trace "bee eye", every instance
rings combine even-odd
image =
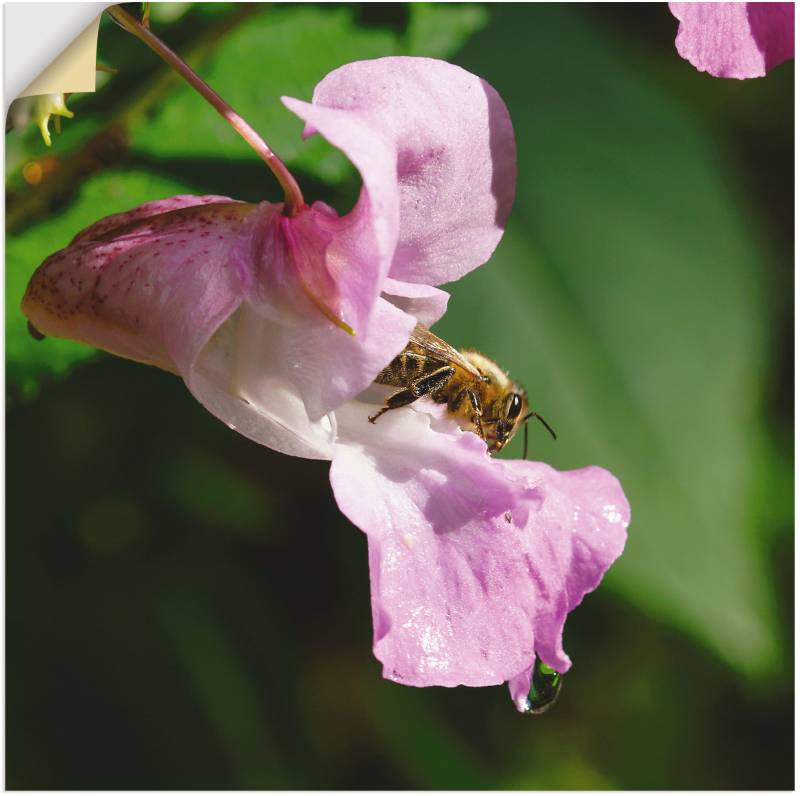
[[[522,408],[522,401],[520,395],[514,392],[510,397],[506,415],[508,419],[512,420],[518,417]]]

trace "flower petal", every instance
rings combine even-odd
[[[387,277],[383,284],[383,296],[395,306],[414,317],[426,327],[430,327],[443,316],[446,311],[450,295],[446,292],[431,286],[415,283],[404,282]]]
[[[676,39],[676,47],[680,55],[701,71],[705,71],[716,77],[745,79],[764,76],[767,71],[794,56],[794,3],[718,3],[669,3],[670,11],[680,22]]]
[[[306,136],[318,131],[347,154],[360,171],[372,200],[379,184],[385,194],[394,183],[399,191],[399,238],[390,273],[394,279],[435,285],[457,279],[486,261],[499,241],[513,201],[516,175],[516,150],[510,118],[502,99],[488,83],[452,64],[427,58],[392,57],[348,64],[328,74],[314,89],[313,111],[286,100],[286,104],[307,121]],[[360,151],[374,153],[367,165]],[[346,130],[345,117],[351,120]]]
[[[23,310],[38,330],[51,336],[71,338],[181,375],[196,398],[219,419],[257,442],[286,453],[313,458],[330,458],[336,420],[322,417],[312,421],[295,386],[275,382],[269,401],[249,403],[235,389],[237,310],[256,296],[261,229],[274,214],[274,207],[241,203],[222,197],[181,196],[146,204],[128,212],[105,218],[80,233],[69,246],[48,258],[34,274],[23,301]]]
[[[248,229],[248,217],[255,206],[220,197],[191,197],[181,196],[148,204],[102,220],[80,233],[69,246],[50,256],[36,271],[28,286],[21,308],[37,329],[47,335],[75,339],[119,355],[186,375],[197,353],[220,324],[242,302],[243,290],[234,255]]]
[[[522,713],[526,712],[528,705],[528,698],[532,683],[533,663],[521,673],[511,678],[508,682],[509,690],[513,701],[518,711]]]
[[[286,375],[286,364],[273,349],[271,335],[280,336],[284,327],[257,314],[250,303],[244,302],[217,331],[198,356],[187,383],[195,397],[211,412],[226,423],[230,428],[259,443],[284,454],[315,459],[330,459],[336,432],[336,420],[332,414],[315,419],[311,418],[296,385]]]
[[[339,508],[368,535],[376,656],[384,663],[384,677],[409,685],[491,685],[510,680],[533,664],[535,649],[546,663],[562,671],[570,665],[561,647],[561,632],[566,614],[599,580],[623,547],[628,516],[627,504],[615,478],[598,468],[560,474],[543,464],[492,460],[475,434],[445,429],[421,411],[390,412],[373,425],[365,422],[369,409],[353,405],[337,412],[340,442],[334,448],[331,481]]]
[[[523,461],[499,462],[509,477],[516,480],[522,477],[539,492],[544,491],[547,499],[540,503],[528,498],[527,504],[530,514],[524,523],[527,548],[537,561],[536,594],[536,653],[544,663],[559,672],[565,672],[572,664],[563,649],[562,638],[563,627],[568,613],[580,604],[584,595],[596,589],[606,571],[622,552],[626,539],[630,515],[629,507],[618,481],[604,469],[590,466],[576,471],[560,472],[543,463]]]
[[[350,213],[340,219],[330,219],[330,241],[326,254],[327,266],[335,272],[335,281],[344,313],[351,316],[343,318],[359,334],[363,334],[381,290],[381,286],[390,268],[398,237],[399,203],[394,164],[394,153],[389,143],[364,120],[349,112],[321,107],[283,96],[283,104],[309,124],[313,124],[331,143],[344,151],[360,172],[364,185],[357,204]]]
[[[235,392],[256,406],[271,406],[274,383],[284,385],[301,398],[311,422],[317,421],[371,384],[378,372],[404,348],[415,324],[415,318],[401,311],[383,299],[379,299],[367,335],[354,337],[347,335],[321,317],[303,324],[283,325],[261,314],[251,305],[242,306],[239,321],[241,326],[236,350],[235,377]]]

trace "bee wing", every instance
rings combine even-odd
[[[441,362],[442,364],[455,365],[478,378],[482,378],[481,373],[458,351],[420,324],[417,324],[410,337],[410,342],[415,344],[423,350],[429,359]]]

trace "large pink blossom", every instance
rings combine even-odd
[[[676,42],[678,53],[698,69],[716,77],[745,79],[764,76],[770,69],[794,57],[794,3],[710,3],[676,2],[669,4],[670,10],[680,22]]]
[[[46,335],[68,337],[180,374],[196,398],[224,422],[257,442],[287,454],[332,460],[331,481],[339,508],[368,535],[376,653],[387,677],[411,685],[488,685],[511,681],[516,703],[536,655],[559,672],[570,666],[560,641],[566,615],[598,581],[623,548],[629,509],[616,479],[598,467],[561,474],[542,464],[493,460],[478,436],[462,431],[431,404],[391,412],[374,425],[366,420],[383,400],[373,378],[405,345],[416,322],[433,323],[445,310],[448,295],[435,286],[458,278],[486,261],[499,241],[513,201],[516,169],[513,131],[506,107],[492,86],[454,65],[421,58],[387,58],[350,64],[331,73],[317,86],[311,103],[284,97],[285,106],[305,121],[305,136],[319,133],[348,156],[362,175],[363,187],[355,208],[342,217],[320,201],[285,214],[283,204],[249,204],[218,196],[176,196],[98,221],[43,263],[32,278],[22,306],[34,326]]]

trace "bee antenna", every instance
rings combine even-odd
[[[531,412],[523,418],[523,422],[526,423],[526,441],[527,439],[527,421],[532,417],[536,417],[548,431],[550,433],[554,440],[557,440],[557,436],[553,430],[545,420],[536,412]]]
[[[524,442],[523,459],[525,460],[527,459],[528,445],[528,426],[526,421],[524,428]]]

